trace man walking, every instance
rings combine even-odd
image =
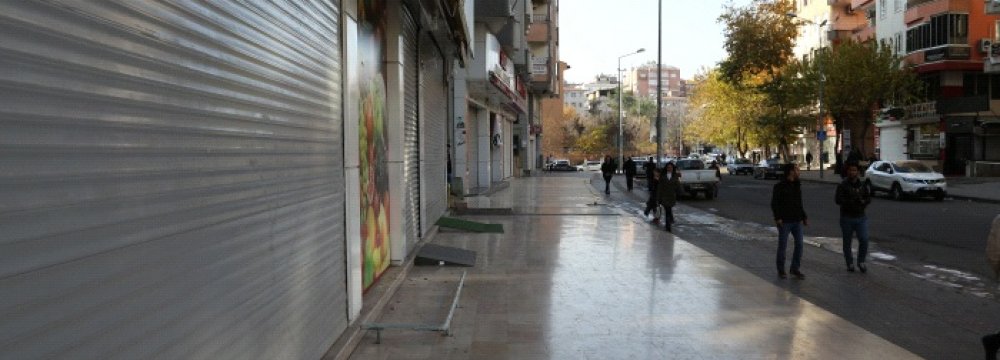
[[[801,186],[799,179],[799,171],[796,164],[785,164],[784,169],[785,177],[773,187],[771,206],[778,232],[778,245],[776,262],[779,278],[786,278],[785,265],[785,259],[788,235],[792,235],[794,239],[794,247],[790,270],[790,273],[800,279],[805,279],[804,274],[800,270],[803,242],[803,226],[808,226],[808,220],[802,204]]]
[[[811,165],[813,161],[813,154],[812,156],[811,152],[807,152],[805,158],[807,166],[807,170],[811,170]]]
[[[624,172],[626,179],[627,191],[631,192],[633,189],[633,181],[637,171],[636,164],[630,156],[624,162]]]
[[[644,216],[648,216],[651,211],[654,211],[657,205],[656,189],[657,187],[658,175],[655,162],[653,157],[649,157],[647,162],[643,165],[646,176],[647,188],[649,195],[644,212]]]
[[[862,274],[868,271],[865,263],[868,246],[867,218],[865,214],[865,208],[871,203],[870,190],[867,185],[860,180],[859,175],[860,171],[858,162],[849,162],[845,164],[846,178],[836,189],[835,201],[840,207],[840,223],[843,239],[843,251],[848,271],[855,272],[851,246],[853,234],[857,234],[858,244],[857,265]]]
[[[615,171],[617,166],[614,163],[611,156],[605,156],[601,168],[603,178],[606,184],[605,190],[605,194],[610,194],[610,184]]]

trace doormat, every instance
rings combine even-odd
[[[441,217],[436,223],[439,227],[463,230],[480,233],[504,233],[503,224],[493,224],[483,223],[447,217]]]

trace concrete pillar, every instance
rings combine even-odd
[[[398,266],[402,264],[407,255],[406,245],[408,241],[405,226],[404,206],[405,202],[404,163],[404,99],[405,95],[404,84],[404,61],[410,60],[404,58],[403,42],[401,25],[402,21],[402,4],[400,0],[391,0],[387,2],[386,49],[386,108],[385,129],[388,140],[388,167],[390,208],[389,215],[389,238],[390,258],[393,265]]]
[[[466,194],[470,191],[470,183],[468,167],[469,163],[468,154],[470,144],[468,138],[469,122],[476,120],[469,117],[469,106],[466,99],[468,95],[466,69],[461,68],[456,64],[452,67],[453,80],[452,90],[453,118],[451,123],[453,135],[452,139],[453,185],[457,187],[451,191]]]
[[[478,156],[477,166],[478,182],[479,187],[490,187],[492,180],[491,174],[492,156],[492,145],[490,140],[491,134],[491,124],[492,112],[488,109],[480,110],[478,115],[479,119],[477,123],[477,134]]]

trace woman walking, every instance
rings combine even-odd
[[[676,204],[677,198],[677,194],[680,188],[680,184],[679,180],[680,174],[676,170],[675,164],[670,161],[660,172],[656,191],[657,201],[659,205],[660,215],[664,220],[665,224],[665,228],[668,232],[672,232],[672,226],[674,219],[672,209]]]

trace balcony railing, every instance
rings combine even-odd
[[[908,9],[915,7],[920,6],[924,4],[932,2],[937,0],[907,0],[906,7]]]
[[[549,21],[549,15],[547,14],[537,14],[537,13],[531,15],[531,21],[534,22],[544,22]]]

